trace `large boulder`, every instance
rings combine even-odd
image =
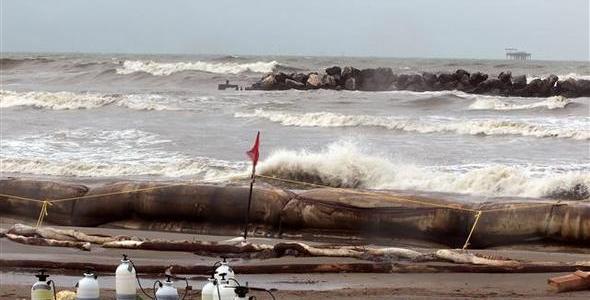
[[[287,78],[285,81],[285,87],[288,89],[298,89],[300,90],[305,89],[305,84],[295,80]]]
[[[358,89],[356,81],[356,78],[352,77],[350,77],[346,79],[344,83],[344,89],[349,90],[356,90]]]
[[[512,84],[512,74],[509,70],[508,72],[502,72],[498,75],[498,79],[506,86],[511,86]]]
[[[470,73],[465,70],[461,69],[457,69],[454,74],[455,80],[460,82],[463,81],[467,80],[468,82],[470,75]]]
[[[336,77],[340,77],[341,75],[341,68],[337,66],[332,66],[334,67],[327,68],[326,67],[325,72],[328,76],[329,75]]]
[[[470,83],[472,86],[476,86],[488,79],[488,75],[480,72],[476,72],[471,74],[469,79]]]
[[[341,73],[341,78],[344,82],[345,81],[349,78],[358,78],[359,74],[360,74],[360,70],[350,66],[345,66]]]
[[[424,79],[421,75],[415,74],[411,75],[409,75],[407,81],[406,80],[407,85],[406,88],[407,90],[416,91],[425,91],[425,86]]]
[[[527,86],[527,79],[526,75],[520,75],[512,78],[512,85],[513,89],[521,89]]]
[[[318,89],[321,87],[322,83],[321,77],[316,73],[310,73],[308,78],[306,82],[306,87],[312,89]]]
[[[436,74],[429,72],[423,72],[422,75],[426,89],[430,90],[434,88],[434,86],[438,79],[437,78]]]
[[[576,89],[578,92],[578,97],[590,97],[590,80],[582,79],[576,81]]]
[[[277,88],[277,81],[274,74],[268,74],[267,76],[262,79],[259,83],[259,88],[263,90],[272,90]]]
[[[538,78],[533,80],[523,89],[519,91],[518,95],[528,97],[532,96],[535,97],[548,97],[553,95],[557,93],[560,88],[561,87],[557,86],[558,78],[557,76],[552,74],[547,77],[543,79]]]
[[[331,75],[325,74],[322,76],[321,83],[321,87],[327,89],[335,89],[338,85],[338,83],[335,77]]]
[[[558,93],[563,96],[568,97],[576,97],[578,96],[578,92],[577,87],[578,84],[576,80],[572,78],[568,78],[567,80],[563,81],[558,81],[557,85]]]
[[[378,68],[374,69],[364,69],[360,71],[359,76],[359,89],[366,91],[380,91],[391,90],[394,82],[394,76],[393,72],[391,68]]]
[[[309,74],[301,73],[294,73],[290,75],[290,79],[291,79],[298,82],[303,84],[304,86],[309,76],[307,75]]]
[[[505,88],[504,84],[498,79],[494,78],[491,78],[484,81],[477,85],[478,86],[474,89],[474,93],[481,94],[492,94],[497,95],[502,94]]]

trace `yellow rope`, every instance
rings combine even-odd
[[[47,207],[54,205],[49,201],[45,200],[42,202],[42,206],[40,212],[35,228],[39,228],[42,224],[44,219],[48,214]]]
[[[476,216],[475,214],[475,219],[469,234],[464,244],[462,249],[465,250],[470,244],[470,240],[481,216],[482,215],[482,211],[477,211]]]
[[[475,213],[480,212],[485,212],[508,211],[526,208],[567,205],[567,203],[560,203],[561,199],[554,203],[525,204],[513,207],[486,209],[475,209],[460,207],[458,206],[441,204],[403,198],[398,197],[381,192],[366,192],[345,188],[332,187],[330,186],[311,183],[293,180],[270,176],[260,175],[255,175],[258,177],[274,180],[295,184],[311,186],[313,187],[340,190],[363,195],[375,196],[378,195],[394,200],[432,206],[452,209],[471,212]],[[581,202],[590,201],[590,200],[578,201]]]
[[[457,210],[464,211],[473,212],[477,212],[478,210],[451,205],[440,204],[424,201],[415,200],[404,198],[399,197],[384,193],[380,192],[367,192],[350,189],[342,188],[338,188],[329,186],[297,181],[275,177],[262,175],[255,175],[258,177],[291,183],[296,184],[305,185],[336,190],[344,191],[356,194],[368,196],[381,196],[393,200],[401,202],[405,202],[423,205]]]
[[[31,201],[38,202],[42,201],[42,200],[30,198],[24,197],[8,194],[6,194],[0,193],[0,197],[10,198],[27,201]]]

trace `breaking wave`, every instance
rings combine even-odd
[[[173,110],[194,110],[195,108],[190,106],[191,102],[200,101],[207,97],[201,97],[197,99],[183,99],[155,94],[130,94],[126,95],[116,94],[83,93],[61,92],[17,92],[0,90],[0,108],[16,107],[20,106],[44,109],[59,110],[92,109],[98,108],[110,105],[115,105],[134,110],[154,110],[158,111]]]
[[[523,197],[552,197],[572,199],[582,199],[589,198],[590,172],[582,170],[557,171],[557,169],[501,165],[485,165],[462,169],[417,166],[417,165],[397,163],[383,157],[365,154],[354,142],[343,141],[332,144],[319,152],[284,150],[280,150],[271,154],[269,158],[262,162],[259,169],[261,174],[337,187],[347,187],[375,189],[394,189],[431,191],[480,195],[490,197],[514,196]]]
[[[274,71],[279,65],[279,63],[275,61],[265,62],[261,61],[248,63],[226,62],[205,62],[201,61],[193,62],[185,62],[165,63],[150,61],[142,61],[138,60],[134,61],[127,60],[123,62],[122,67],[117,69],[117,73],[125,75],[137,72],[143,72],[151,74],[155,76],[167,76],[177,72],[188,71],[198,71],[222,74],[236,74],[245,72],[266,73]]]
[[[267,111],[258,109],[253,112],[238,112],[233,115],[239,118],[260,118],[279,123],[285,126],[308,127],[377,127],[399,131],[423,133],[454,133],[466,135],[513,135],[537,137],[541,138],[546,137],[566,138],[580,140],[590,140],[590,133],[586,120],[578,127],[572,127],[569,120],[554,120],[560,124],[542,124],[520,120],[484,119],[464,119],[435,117],[413,118],[386,116],[358,115],[346,115],[338,113],[326,112],[300,113],[290,113],[278,111]]]
[[[83,93],[79,94],[68,92],[17,92],[2,90],[0,90],[0,107],[4,108],[18,106],[29,106],[39,108],[58,110],[75,109],[89,109],[101,107],[116,102],[119,96],[114,95],[107,95],[88,93]]]
[[[3,139],[2,144],[3,150],[0,154],[3,173],[14,173],[61,176],[102,177],[139,176],[194,177],[201,179],[212,179],[221,175],[238,173],[245,168],[245,162],[232,162],[202,157],[195,157],[172,151],[162,151],[162,146],[172,142],[155,134],[135,129],[117,130],[101,130],[86,128],[71,130],[62,130],[44,134],[32,135],[15,139]]]
[[[497,97],[483,97],[479,98],[470,105],[468,109],[475,110],[500,110],[504,111],[511,110],[522,110],[540,108],[551,109],[560,109],[565,108],[568,104],[572,103],[572,101],[562,96],[553,96],[540,101],[526,104],[514,103],[507,100],[503,100]]]

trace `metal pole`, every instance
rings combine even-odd
[[[247,212],[246,214],[244,227],[245,227],[243,236],[245,241],[247,238],[249,223],[249,217],[251,208],[251,204],[253,191],[253,187],[255,180],[255,166],[253,166],[253,168],[251,178],[249,194]]]

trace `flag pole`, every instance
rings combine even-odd
[[[245,218],[244,231],[243,235],[244,241],[247,239],[249,224],[249,217],[251,209],[251,205],[253,192],[253,186],[255,182],[255,177],[256,167],[259,157],[259,145],[260,131],[258,131],[254,145],[251,150],[247,152],[248,155],[252,161],[252,169],[250,187],[249,193],[247,210]]]
[[[255,180],[255,165],[253,165],[251,177],[250,187],[249,194],[247,211],[245,219],[245,226],[243,237],[245,241],[247,239],[249,224],[249,218],[251,207],[251,203],[253,191],[253,187]]]

